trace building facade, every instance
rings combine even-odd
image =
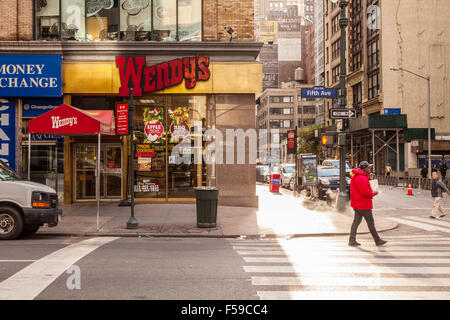
[[[256,61],[262,45],[254,41],[254,1],[204,1],[200,0],[166,1],[138,1],[118,0],[102,1],[58,0],[36,1],[26,0],[0,2],[1,21],[0,28],[1,111],[8,112],[9,126],[0,128],[10,133],[7,140],[2,137],[2,145],[8,141],[9,159],[2,152],[2,158],[26,176],[27,168],[31,167],[31,180],[47,184],[57,189],[66,203],[92,201],[95,196],[95,171],[93,165],[97,152],[96,137],[31,135],[31,157],[27,156],[27,124],[29,120],[57,106],[63,102],[83,110],[115,110],[117,103],[128,102],[128,96],[120,92],[127,77],[134,83],[134,105],[135,145],[143,150],[152,150],[142,160],[137,149],[130,152],[130,137],[116,135],[102,137],[101,161],[101,199],[107,201],[124,199],[129,192],[130,160],[135,162],[135,189],[137,201],[194,201],[194,186],[216,185],[221,189],[219,203],[224,205],[257,206],[254,162],[243,163],[218,161],[194,163],[191,159],[206,154],[206,140],[195,146],[190,140],[180,148],[180,129],[187,135],[194,130],[195,122],[205,129],[217,129],[225,135],[227,129],[255,129],[253,120],[255,95],[262,91],[262,64]],[[22,57],[37,67],[33,72],[47,73],[47,58],[60,58],[60,73],[46,84],[30,76],[30,83],[57,89],[49,95],[42,89],[31,91],[13,80],[14,72],[23,68]],[[125,59],[128,71],[131,61],[126,57],[141,59],[144,74],[140,74],[137,67],[128,73],[120,69],[120,59]],[[174,158],[175,150],[190,161],[179,163]],[[19,93],[13,91],[18,87],[23,90]]]
[[[430,77],[431,93],[432,162],[439,166],[442,161],[450,159],[449,133],[447,129],[449,107],[446,86],[448,85],[449,73],[445,66],[449,63],[447,55],[444,54],[450,45],[450,39],[444,26],[449,20],[446,14],[450,8],[450,3],[443,1],[434,2],[408,1],[351,0],[347,8],[347,15],[349,19],[346,42],[347,88],[347,106],[356,109],[358,119],[350,121],[349,131],[351,139],[348,150],[354,150],[347,155],[355,163],[361,160],[370,160],[374,162],[377,173],[383,174],[385,165],[390,163],[398,175],[417,175],[421,167],[426,163],[427,151],[427,108],[428,102],[427,81],[400,69],[405,69],[426,77]],[[339,22],[340,8],[330,0],[323,0],[324,8],[325,86],[337,89],[339,85],[340,47],[340,31]],[[337,105],[337,99],[325,101],[325,122],[326,126],[339,125],[339,122],[328,118],[330,108]],[[401,68],[396,72],[390,67]]]

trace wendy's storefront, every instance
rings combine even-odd
[[[130,135],[107,135],[101,137],[100,164],[100,194],[102,201],[117,201],[127,196],[127,189],[130,184],[130,160],[134,161],[136,202],[194,202],[194,186],[216,185],[220,188],[220,205],[257,206],[255,183],[255,165],[251,163],[239,164],[230,164],[178,161],[172,156],[175,147],[184,158],[201,158],[205,151],[205,141],[199,145],[187,144],[184,138],[188,132],[194,135],[194,123],[200,123],[204,130],[213,128],[218,130],[255,128],[254,108],[255,94],[261,92],[262,66],[256,60],[260,47],[259,43],[169,43],[145,44],[135,43],[131,46],[120,43],[116,44],[75,43],[62,48],[63,103],[84,110],[116,110],[117,104],[129,102],[129,87],[132,82],[134,107],[134,151],[130,154]],[[61,148],[64,155],[63,171],[64,181],[62,186],[65,203],[94,201],[96,192],[95,165],[98,152],[97,136],[65,136]]]

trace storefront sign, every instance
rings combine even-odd
[[[62,104],[63,104],[63,98],[46,98],[44,99],[23,99],[22,106],[22,118],[33,118],[39,116],[48,111],[52,110]]]
[[[151,182],[150,180],[146,179],[145,178],[142,182],[138,181],[134,187],[136,193],[144,193],[155,192],[159,192],[160,189],[158,184],[154,181]]]
[[[5,97],[62,97],[62,55],[0,55],[0,96]]]
[[[135,158],[145,157],[149,157],[151,158],[156,157],[156,155],[155,151],[151,146],[150,144],[137,144],[136,147]]]
[[[120,96],[129,96],[129,90],[130,80],[132,80],[134,96],[142,96],[143,93],[159,91],[180,84],[184,80],[186,88],[191,89],[195,87],[197,81],[206,81],[210,79],[209,61],[209,57],[204,56],[186,57],[173,60],[146,67],[146,62],[145,57],[134,57],[116,56],[116,64],[119,69],[121,84],[119,91]]]
[[[147,122],[144,129],[145,133],[147,137],[148,141],[152,143],[159,142],[164,131],[164,127],[160,121],[158,120],[152,120],[148,122]]]
[[[16,130],[15,121],[16,115],[14,102],[3,99],[0,99],[0,159],[13,169],[15,169],[15,152]]]
[[[295,130],[288,130],[287,134],[288,138],[287,145],[289,155],[290,154],[294,154],[296,153],[295,146]]]
[[[177,143],[182,142],[184,138],[188,136],[190,132],[190,107],[178,107],[176,108],[169,108],[170,128],[169,126],[170,136],[169,143]]]
[[[119,135],[127,135],[129,132],[128,125],[129,127],[128,108],[128,103],[116,103],[116,134]]]

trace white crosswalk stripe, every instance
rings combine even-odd
[[[401,218],[396,217],[392,217],[386,218],[398,223],[403,224],[420,229],[428,231],[438,231],[446,233],[450,233],[450,221],[439,219],[432,219],[428,217],[408,216],[404,216]]]
[[[366,236],[357,238],[363,245],[359,247],[348,247],[346,237],[321,238],[299,238],[288,240],[257,240],[229,239],[229,243],[244,260],[244,271],[248,273],[260,299],[298,299],[302,300],[319,299],[358,299],[392,299],[396,300],[407,299],[437,299],[450,300],[450,253],[449,238],[434,234],[416,236],[382,237],[390,242],[384,247],[375,247],[373,240]]]

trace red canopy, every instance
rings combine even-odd
[[[28,126],[28,133],[37,133],[63,135],[83,135],[96,134],[115,135],[115,129],[114,112],[111,110],[83,110],[70,106],[66,104],[62,104],[54,109],[43,114],[29,121]]]

